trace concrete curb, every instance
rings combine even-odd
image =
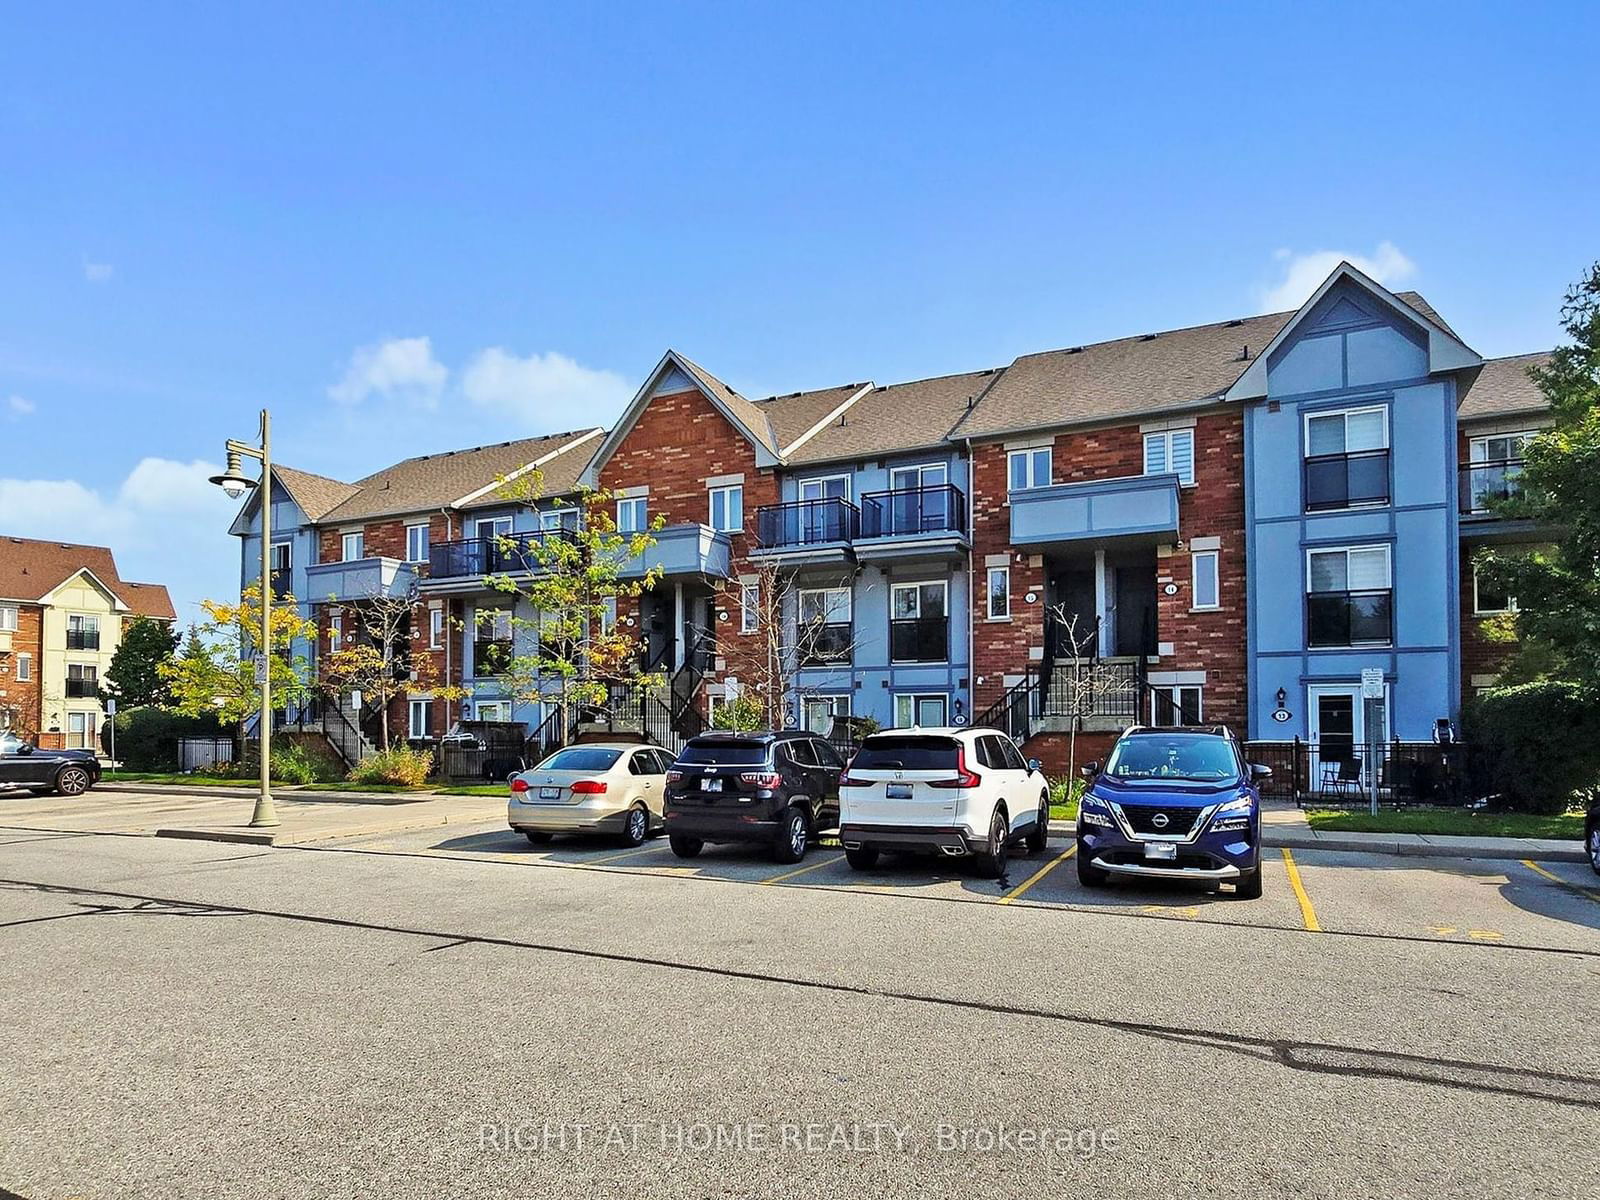
[[[320,801],[390,805],[401,805],[437,799],[473,799],[482,797],[456,796],[441,792],[408,792],[392,793],[341,791],[302,788],[296,785],[273,785],[273,795],[303,801]],[[250,798],[256,793],[252,787],[163,784],[134,782],[124,783],[103,778],[101,785],[119,791],[139,794],[212,798]]]
[[[156,829],[154,836],[158,838],[166,838],[268,846],[275,845],[276,833],[264,831],[234,831],[170,828]]]
[[[1428,841],[1403,841],[1383,834],[1320,834],[1313,832],[1286,832],[1268,827],[1262,831],[1262,845],[1271,848],[1309,849],[1334,852],[1380,854],[1404,857],[1445,857],[1479,859],[1587,863],[1588,858],[1580,843],[1574,842],[1569,849],[1513,840],[1435,837]]]

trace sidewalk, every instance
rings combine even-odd
[[[283,846],[326,841],[349,837],[376,836],[409,830],[456,825],[476,825],[492,819],[504,820],[506,800],[494,797],[409,794],[403,810],[387,804],[372,804],[351,793],[273,793],[280,825],[266,829],[251,828],[247,823],[254,797],[246,791],[224,819],[181,821],[155,828],[155,837]]]
[[[1263,846],[1425,857],[1454,857],[1587,863],[1588,859],[1581,842],[1568,840],[1494,837],[1464,837],[1392,833],[1323,832],[1312,829],[1299,807],[1262,805],[1262,842]]]

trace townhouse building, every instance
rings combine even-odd
[[[516,648],[503,594],[485,589],[500,536],[553,537],[582,518],[575,496],[587,488],[613,492],[619,529],[664,522],[653,547],[626,570],[660,576],[615,616],[638,635],[641,667],[670,678],[673,699],[704,719],[752,685],[750,664],[764,652],[764,591],[781,590],[782,617],[799,652],[772,720],[824,731],[846,715],[887,726],[982,722],[1004,726],[1048,762],[1061,758],[1066,735],[1106,739],[1128,723],[1226,723],[1248,739],[1428,738],[1473,689],[1491,685],[1506,648],[1482,637],[1482,616],[1514,604],[1476,585],[1470,555],[1485,542],[1535,542],[1540,534],[1494,514],[1492,499],[1516,489],[1522,444],[1546,420],[1542,398],[1525,373],[1538,354],[1485,362],[1415,293],[1393,293],[1344,264],[1299,309],[1025,355],[1003,367],[899,384],[855,383],[752,400],[674,350],[650,372],[614,427],[413,459],[351,485],[285,472],[286,540],[316,556],[296,590],[336,639],[338,606],[411,573],[444,632],[423,646],[474,698],[457,712],[412,703],[393,719],[414,736],[435,734],[462,714],[539,724],[544,710],[506,694],[492,667]],[[537,504],[506,504],[492,481],[539,464],[546,481]],[[234,528],[246,539],[244,578],[250,578],[249,507]]]
[[[44,747],[100,750],[100,731],[106,716],[99,692],[127,624],[142,616],[170,625],[177,617],[165,586],[122,579],[110,548],[0,536],[0,729],[14,729]]]

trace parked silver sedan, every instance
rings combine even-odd
[[[558,751],[533,768],[512,776],[507,823],[534,844],[547,844],[555,833],[604,834],[619,837],[626,845],[637,846],[662,829],[665,774],[673,759],[670,753],[656,746],[604,742],[570,746]]]

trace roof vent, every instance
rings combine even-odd
[[[1083,352],[1084,348],[1083,346],[1076,346],[1067,349],[1064,353],[1071,354],[1079,354]]]
[[[1238,361],[1245,362],[1250,360],[1250,352],[1248,344],[1245,344],[1242,348]]]
[[[1241,327],[1244,323],[1243,319],[1234,319],[1229,321],[1225,324],[1230,328],[1234,328]]]
[[[838,427],[845,427],[847,423],[847,415],[844,413],[840,413],[838,421]]]
[[[1141,335],[1140,341],[1147,342],[1155,340],[1160,335],[1153,333]]]

